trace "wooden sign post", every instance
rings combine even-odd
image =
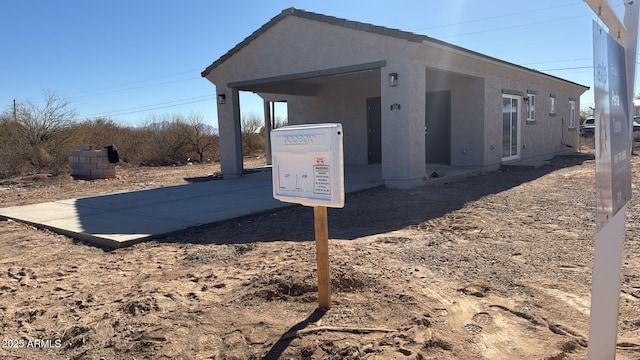
[[[317,263],[318,295],[319,308],[329,310],[331,304],[330,273],[328,247],[328,230],[327,207],[342,208],[344,204],[344,175],[342,126],[338,123],[326,123],[322,124],[308,124],[282,127],[271,131],[273,194],[274,198],[285,202],[301,204],[314,207],[314,221]]]
[[[331,300],[330,277],[330,272],[328,248],[328,231],[327,208],[323,206],[314,206],[314,213],[315,237],[316,246],[317,266],[318,290],[318,296],[319,308],[326,309],[326,310],[330,309]]]

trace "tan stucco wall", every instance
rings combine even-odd
[[[452,166],[461,166],[482,167],[484,162],[483,150],[485,137],[477,135],[484,132],[484,79],[462,76],[457,74],[439,71],[431,68],[427,72],[427,92],[451,90],[451,146],[450,150]]]
[[[579,132],[574,129],[568,131],[569,115],[569,97],[576,100],[575,124],[579,124],[579,98],[585,89],[558,79],[537,74],[518,67],[501,65],[492,60],[469,53],[435,44],[422,47],[413,56],[426,62],[430,68],[457,74],[462,78],[464,76],[484,78],[484,82],[467,83],[476,90],[464,89],[470,92],[466,100],[456,100],[456,91],[452,91],[452,165],[473,164],[477,159],[465,159],[455,147],[468,141],[456,138],[464,134],[464,127],[461,122],[462,115],[456,113],[461,105],[482,111],[474,114],[472,110],[467,113],[472,117],[484,114],[484,142],[482,150],[485,170],[496,170],[502,162],[501,150],[502,132],[502,89],[522,92],[525,96],[528,89],[537,91],[536,125],[526,125],[526,112],[523,106],[521,113],[521,159],[538,159],[549,158],[558,153],[577,150],[579,143]],[[556,94],[556,117],[549,117],[549,94]],[[480,92],[479,86],[484,86],[484,98],[479,103],[475,95]],[[477,150],[478,140],[470,142]],[[563,143],[573,146],[572,149],[561,144],[561,136]],[[564,119],[564,132],[560,130]],[[452,88],[457,85],[453,81]]]
[[[496,78],[488,79],[487,84],[485,117],[487,126],[485,128],[485,167],[489,170],[499,167],[502,161],[502,90],[521,92],[525,97],[528,89],[536,91],[536,123],[526,123],[526,107],[521,98],[520,118],[521,134],[520,155],[522,160],[529,159],[548,159],[559,153],[577,151],[579,144],[579,132],[576,128],[568,130],[569,118],[569,98],[576,99],[575,123],[577,128],[579,121],[579,101],[580,93],[573,89],[561,86],[550,87],[556,85],[522,77],[522,81],[507,80]],[[550,116],[550,94],[556,95],[555,106],[555,116]],[[562,144],[572,145],[572,147],[568,147]]]
[[[378,97],[380,93],[380,83],[378,79],[364,79],[355,81],[342,81],[329,84],[323,87],[315,97],[299,96],[288,96],[288,112],[290,125],[309,123],[338,122],[342,124],[344,135],[344,158],[345,164],[368,164],[367,116],[366,99],[370,97]]]
[[[424,134],[426,74],[426,67],[422,64],[411,61],[410,57],[401,55],[397,58],[389,59],[386,68],[382,68],[381,85],[382,109],[382,175],[388,187],[409,188],[421,183],[425,174],[425,138]],[[390,72],[398,73],[398,87],[388,87],[388,76]],[[391,110],[392,104],[399,104],[401,109]]]
[[[406,45],[415,47],[417,44],[371,33],[356,31],[315,21],[311,21],[292,16],[288,16],[236,53],[231,61],[223,62],[206,77],[218,86],[225,86],[229,82],[257,79],[287,74],[313,71],[383,60],[390,56],[411,54]]]
[[[501,164],[502,114],[502,88],[526,93],[527,89],[537,90],[537,124],[527,125],[522,111],[522,159],[535,158],[569,149],[560,144],[559,134],[570,145],[578,145],[578,131],[559,131],[562,119],[568,124],[568,98],[576,98],[576,109],[583,88],[465,51],[430,42],[418,43],[304,19],[288,15],[208,73],[207,78],[214,83],[218,94],[225,93],[232,104],[235,99],[227,84],[374,62],[385,61],[378,78],[349,82],[332,81],[312,97],[284,95],[288,102],[290,124],[316,122],[342,122],[345,133],[345,163],[362,164],[367,163],[366,97],[382,96],[382,173],[388,186],[409,187],[420,183],[425,172],[424,135],[425,93],[434,89],[452,91],[451,164],[455,166],[482,166],[490,170]],[[223,173],[242,171],[236,156],[239,138],[236,113],[228,100],[226,105],[218,105],[221,154]],[[556,117],[548,117],[548,93],[556,94]],[[428,75],[427,68],[446,75],[447,84],[437,83]],[[398,87],[389,87],[387,81],[390,72],[399,73]],[[391,104],[401,104],[401,110],[390,110]]]

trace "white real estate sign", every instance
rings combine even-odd
[[[313,124],[289,126],[276,129],[271,132],[272,159],[273,197],[284,202],[297,203],[307,206],[344,207],[343,133],[341,123],[325,123],[323,124]]]
[[[330,274],[329,257],[327,207],[343,208],[344,204],[344,180],[343,137],[342,126],[338,123],[325,123],[290,126],[277,129],[271,131],[273,195],[278,200],[314,207],[314,225],[315,229],[319,308],[328,310],[331,306]]]

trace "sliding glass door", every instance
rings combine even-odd
[[[502,134],[503,138],[502,151],[502,160],[507,161],[517,159],[520,157],[519,147],[520,141],[520,117],[519,106],[521,97],[512,95],[503,95],[502,115],[503,117],[503,130]]]

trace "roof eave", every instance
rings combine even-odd
[[[226,53],[216,60],[203,71],[201,72],[201,76],[205,77],[219,65],[247,45],[252,41],[272,27],[286,16],[293,15],[297,9],[291,7],[281,11],[281,13],[275,16],[269,21],[263,25]]]
[[[306,19],[313,20],[352,29],[393,37],[411,42],[421,43],[430,42],[459,51],[490,60],[491,61],[510,66],[572,84],[573,85],[583,88],[585,92],[591,88],[562,78],[509,62],[464,48],[424,35],[417,34],[401,30],[374,25],[306,11],[294,7],[290,7],[281,11],[281,13],[275,16],[268,22],[255,31],[241,42],[207,67],[200,75],[205,77],[218,66],[259,36],[268,30],[284,18],[291,15]]]

